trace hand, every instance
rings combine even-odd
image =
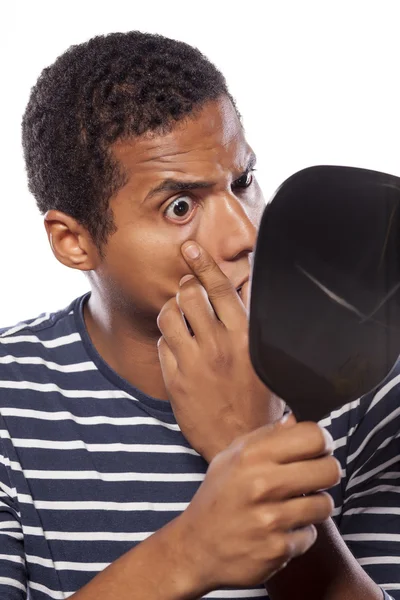
[[[281,418],[284,408],[283,402],[271,393],[257,376],[250,361],[248,335],[248,314],[245,306],[248,298],[248,283],[243,287],[243,302],[233,285],[206,251],[200,247],[200,256],[195,259],[184,257],[195,276],[183,284],[177,295],[165,304],[158,317],[158,326],[162,334],[157,346],[164,380],[175,416],[182,432],[193,447],[209,462],[217,453],[225,448],[238,436]],[[192,336],[185,322],[186,317],[194,336]]]
[[[327,455],[333,448],[332,437],[315,423],[287,423],[263,427],[238,439],[211,462],[206,477],[185,512],[178,517],[180,530],[184,532],[180,537],[180,547],[192,579],[192,587],[200,595],[221,587],[258,585],[263,583],[294,558],[306,552],[316,540],[315,524],[325,521],[333,511],[333,501],[329,495],[319,491],[332,487],[340,480],[340,467],[336,459]],[[303,494],[314,494],[306,497],[298,497]]]

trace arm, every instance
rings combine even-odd
[[[205,479],[186,510],[180,516],[116,561],[73,596],[73,600],[116,600],[194,600],[213,590],[228,587],[243,587],[259,585],[293,558],[305,552],[315,541],[315,530],[311,523],[323,522],[332,511],[332,503],[327,494],[315,493],[307,497],[300,496],[324,488],[338,480],[338,463],[327,454],[332,442],[316,424],[300,424],[289,427],[263,427],[241,438],[215,457],[210,465]]]
[[[339,532],[331,521],[319,527],[319,540],[308,554],[290,564],[287,569],[269,582],[267,587],[272,600],[283,600],[292,597],[291,581],[296,581],[296,598],[300,589],[309,589],[313,595],[306,594],[307,600],[314,598],[341,600],[357,598],[369,599],[382,598],[383,592],[376,584],[380,585],[393,599],[400,600],[400,550],[399,493],[400,462],[398,438],[400,409],[399,389],[397,383],[398,365],[388,381],[376,392],[332,415],[328,426],[338,443],[335,454],[342,464],[343,476],[341,484],[332,493],[336,498]],[[299,580],[302,584],[297,588]]]
[[[354,600],[359,598],[363,600],[382,600],[383,592],[365,572],[350,551],[332,520],[330,519],[317,527],[318,535],[317,541],[308,553],[291,562],[288,566],[269,581],[266,586],[271,600],[288,600],[295,596],[297,600]],[[345,424],[346,430],[341,433],[347,433],[347,420]],[[339,453],[344,470],[343,458]]]
[[[291,427],[263,427],[238,440],[214,458],[209,467],[205,478],[186,510],[174,520],[110,565],[70,598],[78,600],[194,600],[213,590],[228,587],[250,587],[261,584],[291,559],[307,551],[315,541],[316,533],[313,523],[323,522],[332,512],[332,501],[328,495],[316,491],[330,487],[339,480],[338,462],[328,454],[333,441],[315,424],[299,424]],[[0,535],[7,541],[0,554],[0,597],[5,600],[21,600],[26,597],[26,588],[47,591],[49,581],[44,577],[30,581],[30,568],[25,570],[23,540],[17,505],[12,503],[14,492],[7,478],[8,459],[2,456],[2,510],[0,514]]]
[[[218,562],[219,550],[214,548],[204,554],[204,543],[198,544],[201,539],[200,531],[207,529],[202,523],[201,513],[189,512],[176,520],[117,561],[74,596],[74,600],[92,600],[95,596],[107,600],[112,598],[131,599],[134,590],[135,599],[170,598],[176,600],[197,598],[206,592],[221,586],[221,580],[204,586],[206,568],[201,574],[193,568],[195,564],[205,565],[208,557],[214,562]],[[319,537],[314,547],[303,556],[294,560],[281,572],[268,582],[267,587],[272,600],[287,600],[292,598],[312,600],[382,600],[383,592],[364,571],[352,555],[332,521],[324,521],[319,527]],[[360,469],[361,463],[354,458],[358,441],[354,439],[348,443],[349,449],[345,463],[354,465],[349,470],[348,476],[342,484],[347,489],[344,501],[351,508],[343,510],[342,525],[346,532],[344,536],[357,539],[358,534],[350,533],[349,523],[354,523],[352,531],[357,531],[357,514],[360,504],[358,493],[364,493],[356,486],[367,481]],[[242,547],[245,539],[241,532],[235,531],[231,540],[228,536],[232,533],[227,529],[224,534],[214,531],[211,538],[227,540],[225,548]],[[218,470],[213,466],[216,485],[226,490],[225,478],[228,464],[220,464]],[[202,492],[195,502],[210,517],[210,505]],[[249,483],[236,481],[235,489],[251,489],[251,483],[258,479],[248,471]],[[228,493],[223,502],[223,515],[227,518],[228,498],[234,497],[234,493]],[[263,460],[262,464],[267,480],[272,484],[267,465],[269,460]],[[267,548],[272,542],[267,529],[263,544]],[[271,449],[277,447],[278,438],[271,439]],[[346,431],[354,429],[354,422],[346,424]],[[363,442],[368,438],[364,429],[361,433]],[[296,468],[297,480],[302,480],[301,472]],[[381,544],[381,552],[387,552],[387,545]],[[302,437],[308,444],[310,437],[303,433]],[[380,437],[378,447],[388,439]],[[263,510],[265,515],[270,505],[266,503]],[[232,515],[226,521],[238,522]],[[253,566],[250,559],[245,571]],[[222,452],[215,464],[227,453]],[[245,451],[244,455],[251,459],[251,454]],[[376,457],[376,445],[371,454]],[[379,475],[389,475],[388,469]],[[300,437],[295,447],[300,448]],[[256,432],[245,439],[252,439]],[[236,565],[231,571],[238,572]],[[232,553],[232,562],[236,559]],[[309,426],[302,423],[300,427]]]
[[[178,294],[163,307],[158,319],[159,328],[163,335],[159,342],[159,354],[165,382],[174,412],[182,432],[194,447],[207,461],[244,431],[250,431],[258,425],[273,420],[280,406],[271,411],[274,400],[266,387],[257,382],[248,356],[247,317],[230,283],[204,249],[200,249],[200,255],[196,260],[185,258],[196,277],[183,283]],[[384,592],[364,573],[331,522],[320,526],[320,538],[314,551],[285,569],[284,573],[269,584],[268,589],[275,600],[288,600],[303,593],[306,600],[342,600],[358,598],[369,600],[381,600]],[[371,468],[367,463],[374,454],[377,445],[368,441],[372,409],[367,416],[368,401],[363,400],[361,412],[355,411],[353,422],[341,421],[344,425],[339,435],[334,434],[340,448],[346,447],[347,455],[342,462],[342,469],[352,471],[354,478],[348,485],[355,485],[359,472],[354,453],[367,440],[367,455],[363,461],[367,470]],[[189,334],[182,318],[182,311],[190,324],[194,337]],[[356,540],[359,533],[350,533],[352,539]],[[243,297],[243,306],[248,306],[247,297]],[[353,524],[355,512],[348,521]],[[347,412],[337,410],[338,416]],[[362,429],[367,422],[367,433]],[[364,485],[363,475],[359,484]],[[345,478],[340,487],[346,486]],[[382,576],[375,580],[382,583]],[[207,292],[209,303],[203,291]],[[360,402],[354,406],[361,407]]]
[[[160,600],[194,600],[202,596],[202,583],[196,576],[195,564],[191,563],[190,554],[184,551],[184,528],[179,517],[173,521],[133,549],[125,554],[100,573],[85,586],[71,597],[71,600],[92,600],[100,598],[104,600]]]
[[[382,590],[372,581],[352,555],[332,521],[329,520],[318,527],[318,537],[316,543],[308,553],[292,562],[267,583],[267,590],[271,600],[288,600],[294,597],[298,600],[382,600],[383,596]]]
[[[121,600],[159,600],[193,600],[202,595],[200,582],[195,579],[193,566],[188,559],[188,554],[183,551],[180,523],[177,519],[113,563],[83,588],[71,597],[75,600],[113,600],[117,598]],[[26,569],[22,530],[17,511],[12,495],[12,490],[5,465],[7,461],[4,454],[0,454],[0,596],[2,600],[26,600],[29,584]],[[45,586],[46,582],[37,582],[37,585]]]

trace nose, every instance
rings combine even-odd
[[[242,256],[247,256],[254,251],[257,234],[258,211],[246,210],[243,204],[237,197],[232,194],[227,194],[222,197],[216,198],[212,205],[212,212],[210,220],[207,219],[207,245],[212,245],[214,249],[212,253],[222,261],[230,261],[238,258]]]

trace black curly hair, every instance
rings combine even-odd
[[[68,214],[85,226],[100,250],[110,234],[115,231],[112,212],[109,205],[110,199],[126,182],[125,175],[109,149],[116,141],[153,131],[161,134],[170,131],[176,122],[201,108],[206,103],[227,94],[236,109],[236,105],[227,88],[225,79],[215,66],[197,49],[185,43],[154,34],[133,31],[95,37],[87,42],[71,47],[50,66],[44,69],[32,90],[22,123],[22,140],[29,187],[42,214],[52,208]]]

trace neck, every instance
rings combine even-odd
[[[119,309],[108,306],[106,302],[93,292],[84,308],[84,318],[87,330],[93,344],[104,361],[121,377],[147,395],[163,400],[168,400],[158,355],[157,344],[160,334],[155,321],[148,323],[143,318],[139,327],[134,318],[130,318]]]

